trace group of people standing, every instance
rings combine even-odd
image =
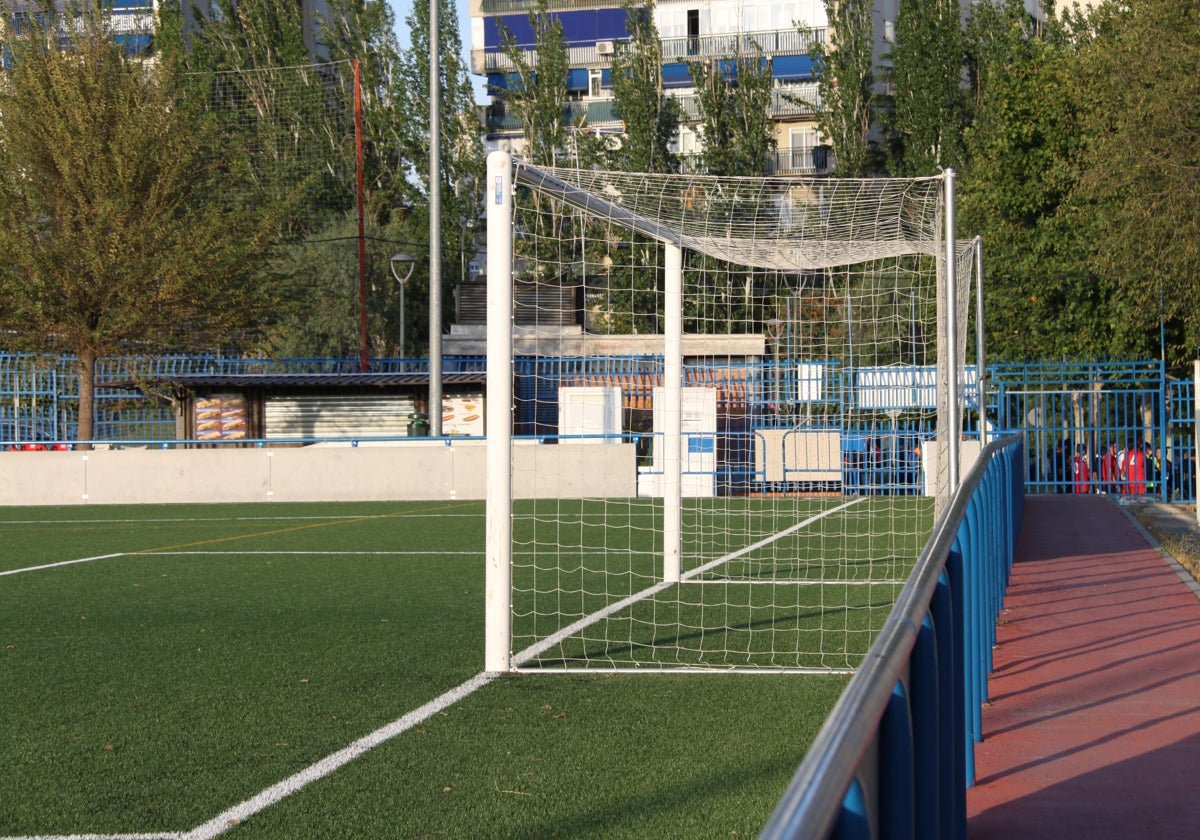
[[[1140,446],[1132,441],[1119,451],[1117,441],[1111,441],[1095,465],[1090,459],[1085,444],[1079,444],[1072,448],[1070,440],[1060,440],[1047,454],[1044,477],[1056,493],[1098,493],[1135,496],[1165,494],[1165,498],[1170,499],[1179,482],[1170,456],[1164,459],[1161,450],[1146,443]]]

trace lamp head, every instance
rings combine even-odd
[[[403,287],[411,275],[415,267],[415,259],[410,255],[406,253],[398,253],[391,257],[390,262],[390,268],[396,281]]]

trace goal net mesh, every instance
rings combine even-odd
[[[842,671],[856,668],[893,604],[931,529],[937,496],[946,483],[949,372],[962,365],[972,248],[954,249],[958,288],[953,303],[946,299],[945,183],[942,178],[857,180],[726,178],[543,168],[512,162],[511,270],[501,278],[489,252],[489,299],[506,282],[511,293],[510,328],[512,439],[507,441],[512,496],[504,502],[512,532],[506,546],[508,666],[515,670],[676,669]],[[952,310],[958,330],[953,350],[941,325]]]

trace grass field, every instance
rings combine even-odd
[[[522,675],[483,680],[483,503],[26,508],[0,509],[5,550],[0,555],[0,837],[85,835],[296,837],[747,837],[759,831],[846,681],[838,675]]]

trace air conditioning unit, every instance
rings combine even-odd
[[[598,55],[612,55],[614,52],[614,41],[598,41],[596,44],[596,51]]]

